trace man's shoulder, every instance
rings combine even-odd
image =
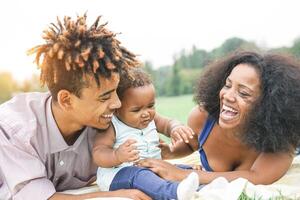
[[[0,105],[0,115],[5,113],[8,112],[24,112],[29,109],[25,109],[27,108],[31,109],[38,106],[44,106],[44,105],[47,100],[51,95],[48,92],[44,93],[37,92],[34,92],[30,93],[20,93],[16,95],[11,99],[7,101]]]
[[[0,106],[0,127],[5,131],[12,133],[16,133],[22,130],[33,129],[37,126],[39,119],[38,119],[41,113],[45,112],[45,104],[50,95],[49,93],[41,93],[36,92],[32,93],[25,93],[19,94],[15,96],[10,100],[6,102]]]

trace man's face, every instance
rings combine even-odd
[[[98,129],[106,129],[109,127],[113,113],[117,109],[122,105],[117,95],[116,91],[119,81],[119,76],[117,73],[113,73],[111,77],[107,78],[100,76],[100,87],[97,86],[96,82],[93,77],[88,77],[89,83],[89,87],[82,89],[80,98],[72,94],[72,109],[71,114],[75,124],[81,127],[87,126],[92,127]]]

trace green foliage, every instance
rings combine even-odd
[[[174,96],[193,93],[194,86],[203,68],[213,61],[234,52],[238,50],[253,51],[262,52],[263,50],[258,47],[254,42],[251,42],[235,37],[227,39],[223,44],[209,52],[202,49],[197,49],[195,45],[192,47],[191,51],[181,50],[179,54],[174,56],[174,61],[172,65],[158,68],[154,69],[152,65],[149,61],[145,63],[145,67],[148,72],[152,75],[158,96]],[[269,49],[269,51],[288,54],[292,54],[300,59],[300,38],[295,40],[293,46],[289,48],[288,47],[284,47]]]
[[[190,94],[194,93],[194,87],[197,80],[202,70],[202,68],[197,68],[193,69],[189,69],[181,70],[180,72],[180,76],[182,83],[181,81],[180,89],[180,93],[181,95]]]
[[[146,62],[145,65],[146,70],[151,72],[152,76],[154,77],[157,94],[161,96],[174,96],[193,93],[193,89],[197,79],[202,69],[207,65],[214,60],[226,55],[239,49],[248,50],[257,50],[259,49],[254,43],[246,41],[242,39],[234,37],[227,40],[219,47],[209,52],[202,49],[197,49],[195,45],[189,52],[184,49],[178,55],[174,56],[174,61],[173,65],[168,67],[163,68],[159,68],[155,71],[151,65],[151,70],[149,70],[149,62]]]
[[[254,42],[250,42],[236,37],[228,39],[218,47],[209,52],[202,49],[198,49],[195,45],[189,50],[182,49],[179,54],[173,56],[174,61],[172,65],[166,66],[154,67],[150,61],[145,61],[144,68],[151,76],[158,96],[175,96],[193,93],[195,84],[203,68],[215,60],[228,54],[238,50],[247,50],[262,51]],[[26,80],[22,83],[18,83],[13,80],[11,75],[7,73],[0,73],[0,103],[12,97],[14,93],[18,92],[39,91],[44,91],[48,88],[40,88],[39,79],[35,74],[30,80]],[[291,47],[282,47],[271,49],[269,51],[289,54],[293,55],[299,59],[300,57],[300,38],[297,38]]]
[[[256,196],[252,197],[248,197],[244,192],[239,196],[238,200],[262,200],[262,197],[258,197]],[[279,196],[274,197],[272,198],[267,199],[269,200],[296,200],[299,198],[290,198],[284,197],[280,192]]]
[[[11,98],[13,94],[16,90],[17,87],[15,81],[13,79],[11,74],[7,72],[2,72],[4,73],[0,73],[0,103],[1,103]]]
[[[295,56],[298,58],[300,58],[300,38],[299,38],[294,41],[294,45],[291,47],[290,52]]]
[[[45,87],[42,88],[40,84],[39,77],[39,76],[34,74],[30,79],[27,79],[23,81],[21,85],[19,85],[18,90],[20,92],[33,92],[31,91],[42,92],[47,91],[47,88]]]
[[[29,79],[25,80],[22,82],[21,83],[17,82],[13,79],[11,74],[7,72],[3,72],[5,73],[0,73],[0,104],[8,100],[14,96],[12,95],[14,95],[21,92],[43,91],[47,91],[47,88],[42,88],[40,87],[39,76],[37,75],[31,75],[33,76]]]
[[[211,54],[211,58],[214,59],[225,56],[226,55],[238,49],[240,49],[241,46],[245,41],[241,39],[237,38],[232,38],[228,39],[219,47],[213,50],[212,50]]]

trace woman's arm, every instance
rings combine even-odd
[[[229,181],[239,178],[244,178],[248,180],[254,184],[270,184],[276,181],[284,175],[289,168],[291,164],[294,156],[289,153],[261,153],[255,161],[252,166],[249,170],[239,170],[224,172],[208,172],[200,170],[193,170],[194,171],[198,173],[200,182],[202,184],[207,184],[219,177],[225,177]],[[176,181],[180,181],[184,179],[192,170],[186,170],[181,169],[166,162],[161,160],[151,159],[147,159],[145,160],[141,160],[139,163],[140,166],[147,167],[149,168],[160,176],[165,179]]]

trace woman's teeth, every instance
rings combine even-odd
[[[221,118],[222,118],[227,121],[232,120],[237,117],[238,113],[238,111],[230,107],[223,104],[221,111]]]

